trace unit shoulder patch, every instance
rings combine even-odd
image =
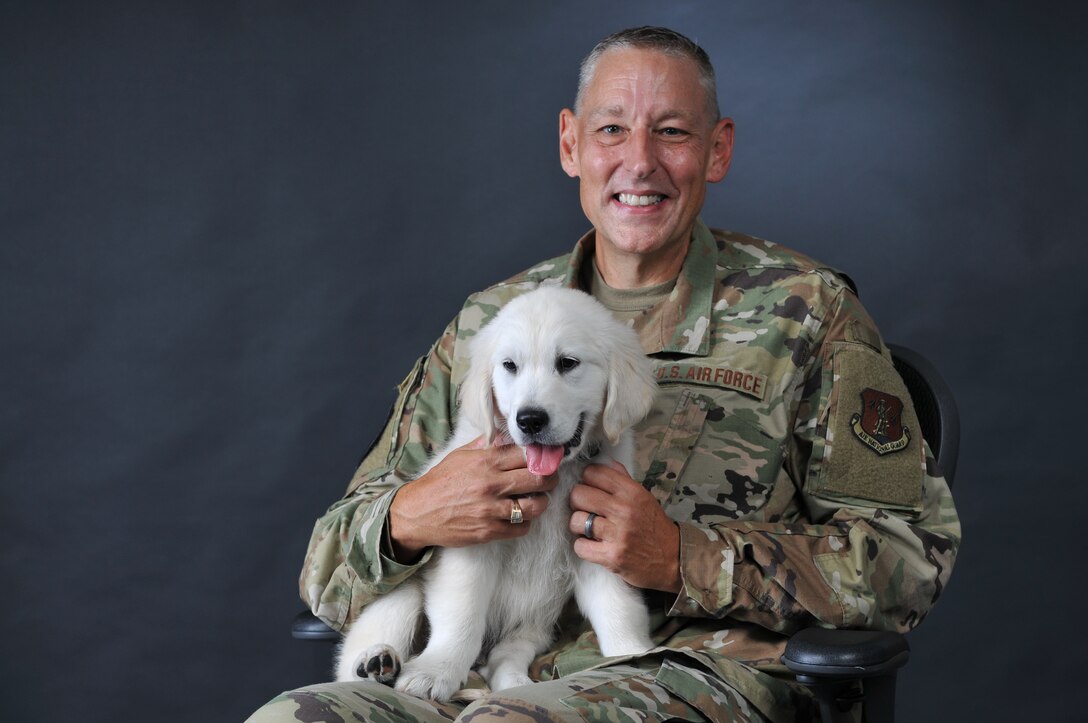
[[[863,443],[879,455],[883,455],[904,450],[909,446],[911,439],[910,430],[903,424],[902,415],[904,406],[902,400],[894,395],[870,388],[861,391],[861,412],[853,415],[850,421],[850,426],[855,436]]]
[[[920,435],[918,420],[906,387],[890,360],[862,344],[843,342],[835,346],[830,369],[825,369],[823,408],[820,414],[826,425],[816,443],[806,488],[812,494],[862,504],[916,510],[921,508],[925,463],[922,443],[913,443]]]

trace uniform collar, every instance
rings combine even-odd
[[[668,298],[650,310],[634,324],[646,354],[673,353],[697,356],[707,356],[710,344],[709,336],[717,256],[717,244],[710,231],[701,219],[697,219],[688,252],[674,289]],[[564,285],[588,292],[592,260],[595,248],[595,231],[591,231],[580,239],[570,256],[563,281]]]

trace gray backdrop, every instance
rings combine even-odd
[[[472,291],[570,247],[585,228],[574,183],[559,170],[556,142],[558,109],[571,102],[577,62],[597,38],[624,26],[667,24],[700,40],[717,64],[722,107],[737,123],[733,171],[708,197],[705,220],[797,247],[851,273],[887,338],[922,350],[940,366],[962,403],[964,437],[957,490],[967,540],[945,598],[917,633],[899,697],[905,720],[1084,720],[1073,672],[1083,656],[1081,557],[1075,535],[1088,501],[1076,450],[1083,446],[1082,336],[1070,323],[1084,315],[1086,114],[1083,12],[1072,3],[648,2],[618,3],[74,3],[0,4],[0,577],[3,582],[0,717],[5,720],[239,720],[281,689],[314,681],[310,651],[288,637],[288,623],[300,606],[294,586],[312,521],[338,497],[389,408],[394,386]]]

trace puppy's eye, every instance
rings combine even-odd
[[[562,357],[559,357],[556,362],[556,370],[561,374],[568,372],[576,368],[580,364],[580,360],[573,357],[566,356]]]
[[[517,365],[513,361],[509,360],[505,360],[502,364],[505,369],[512,374],[516,374],[518,370]]]

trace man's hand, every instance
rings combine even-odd
[[[389,511],[389,532],[397,559],[406,563],[415,559],[429,546],[458,547],[524,536],[532,521],[541,516],[548,505],[548,498],[542,494],[554,488],[557,480],[553,477],[542,477],[529,473],[522,450],[514,445],[487,447],[484,438],[480,438],[452,452],[425,474],[402,487],[395,496]],[[522,511],[524,522],[516,525],[510,522],[515,496]]]
[[[575,553],[582,559],[596,563],[617,574],[630,584],[637,587],[678,593],[682,587],[679,563],[680,532],[677,526],[665,513],[651,493],[632,478],[621,464],[614,461],[609,465],[590,465],[585,470],[582,483],[573,488],[570,500],[571,510],[570,531],[578,535],[574,545]],[[593,541],[583,536],[586,520],[591,512],[597,514],[593,526]]]

